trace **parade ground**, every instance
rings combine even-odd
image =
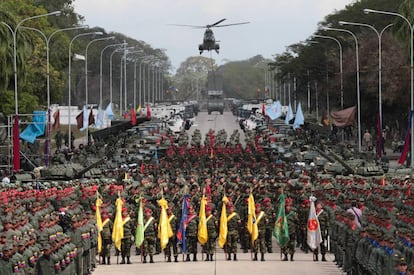
[[[333,261],[333,255],[328,253],[326,262],[314,262],[311,253],[305,254],[298,248],[294,256],[294,261],[282,261],[280,256],[280,250],[277,246],[275,239],[273,239],[274,252],[265,254],[265,261],[252,261],[250,252],[246,253],[238,252],[238,261],[227,261],[222,249],[217,249],[213,262],[209,261],[207,262],[200,258],[202,254],[198,253],[198,262],[183,262],[182,254],[178,256],[179,263],[170,262],[166,262],[163,254],[155,255],[154,258],[155,264],[141,263],[141,256],[132,255],[131,260],[132,264],[116,264],[116,256],[111,256],[111,265],[98,265],[93,274],[100,275],[113,275],[120,274],[124,275],[141,274],[162,275],[166,274],[173,275],[185,274],[192,275],[222,275],[226,274],[237,275],[251,274],[270,275],[310,275],[314,274],[323,275],[337,275],[346,274],[337,267]]]

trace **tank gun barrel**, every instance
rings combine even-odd
[[[86,167],[78,172],[75,173],[75,178],[79,178],[83,176],[83,174],[84,174],[90,170],[101,164],[107,160],[107,158],[106,156],[102,158]]]
[[[331,163],[335,162],[335,159],[326,154],[325,152],[318,147],[317,146],[313,146],[313,149],[316,151],[323,157],[330,162],[333,162]]]
[[[354,169],[350,166],[344,161],[343,162],[342,158],[332,151],[333,150],[328,149],[329,154],[337,161],[346,169],[348,173],[355,174],[355,173]]]

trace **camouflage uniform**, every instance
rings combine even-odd
[[[266,252],[266,247],[265,236],[266,228],[268,224],[268,220],[264,211],[259,212],[261,213],[256,213],[256,221],[258,228],[258,237],[254,242],[254,253],[255,253],[254,257],[254,261],[258,261],[257,254],[260,249],[261,255],[261,261],[265,261],[264,256]]]
[[[197,216],[195,215],[193,216],[189,215],[189,221],[187,221],[186,233],[188,249],[188,253],[187,256],[186,261],[190,261],[190,254],[193,254],[193,261],[197,261],[197,257],[196,256],[197,252],[197,248],[198,238],[197,239],[198,231],[198,226],[199,220]]]
[[[283,260],[286,261],[288,260],[287,255],[288,254],[290,254],[290,260],[293,261],[293,256],[295,252],[296,234],[297,227],[299,221],[298,216],[294,209],[290,209],[289,214],[286,210],[286,216],[288,224],[289,232],[289,240],[287,244],[285,246],[281,247],[282,252],[285,256]]]
[[[150,263],[154,263],[153,258],[155,246],[156,238],[156,224],[155,220],[152,216],[150,217],[145,217],[144,220],[144,239],[142,245],[142,254],[144,258],[143,263],[147,263],[146,258],[148,254],[150,257]]]
[[[228,255],[228,259],[226,260],[231,260],[231,253],[233,253],[233,260],[237,261],[237,243],[239,238],[238,229],[241,223],[241,220],[239,215],[235,212],[234,212],[227,216],[227,222],[228,232],[227,236],[226,247]]]
[[[215,248],[215,244],[217,236],[217,221],[215,216],[211,215],[210,214],[207,218],[207,223],[208,239],[206,243],[203,248],[204,248],[204,251],[207,255],[206,261],[207,260],[213,261],[213,257]]]

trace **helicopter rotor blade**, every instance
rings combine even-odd
[[[186,27],[195,28],[206,28],[206,26],[191,25],[179,24],[169,24],[167,25],[174,26]]]
[[[213,27],[214,27],[226,20],[224,17],[223,19],[222,19],[218,21],[213,24],[205,26],[208,28]]]
[[[225,27],[237,25],[248,24],[251,22],[241,22],[239,23],[225,24],[226,25],[213,26],[216,27]]]

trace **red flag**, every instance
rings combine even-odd
[[[134,127],[135,126],[137,122],[136,119],[136,115],[135,108],[132,108],[131,111],[131,115],[130,113],[131,117],[131,123]]]
[[[95,119],[93,113],[93,109],[91,109],[90,112],[88,119],[88,125],[96,124],[95,123]]]
[[[151,118],[151,110],[149,105],[148,104],[146,110],[147,108],[147,119],[150,120]]]
[[[60,110],[58,109],[53,115],[54,121],[53,125],[53,129],[57,130],[58,129],[60,128]]]
[[[16,171],[20,170],[20,156],[19,152],[20,152],[19,133],[19,119],[17,114],[15,117],[13,131],[13,167],[14,171]]]
[[[412,117],[413,112],[414,111],[410,111],[408,128],[407,129],[406,133],[405,142],[400,158],[398,162],[399,164],[403,164],[406,160],[409,148],[410,148],[411,138]]]
[[[141,162],[141,165],[140,170],[141,174],[144,174],[145,170],[145,167],[144,162]]]
[[[83,128],[83,111],[81,111],[76,117],[77,124],[77,128],[79,129]]]
[[[265,107],[265,103],[262,103],[262,115],[265,116],[266,116]]]

